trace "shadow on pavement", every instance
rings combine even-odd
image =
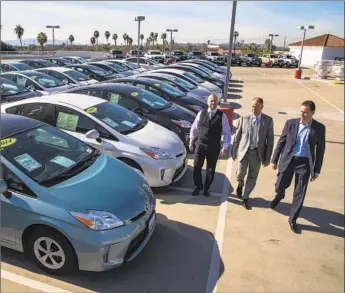
[[[242,108],[242,105],[238,103],[232,102],[229,103],[232,108],[236,110]]]
[[[313,207],[304,206],[300,215],[300,217],[312,223],[317,226],[306,225],[304,224],[298,224],[300,230],[311,231],[333,236],[345,238],[344,223],[344,215],[336,212]],[[267,201],[262,198],[254,198],[249,200],[250,205],[254,208],[270,208],[271,201]],[[288,217],[290,212],[291,204],[284,202],[280,202],[278,206],[273,210],[279,213]],[[228,201],[235,204],[241,204],[241,200],[237,199],[236,195],[231,195]]]
[[[230,88],[229,86],[228,91],[229,92],[236,93],[240,93],[243,91],[240,89],[234,88]]]
[[[123,265],[113,270],[105,272],[77,272],[72,275],[66,276],[50,276],[67,283],[97,292],[111,292],[132,293],[153,292],[157,293],[166,292],[176,293],[195,292],[205,292],[213,246],[215,242],[213,234],[207,231],[181,222],[170,220],[162,214],[158,214],[158,220],[156,228],[152,238],[139,256],[130,262]],[[27,259],[24,254],[8,249],[3,248],[2,251],[2,261],[9,264],[22,268],[31,272],[48,276]],[[224,264],[221,259],[219,277],[224,273]],[[211,284],[213,289],[216,284]],[[219,248],[216,247],[219,255]]]
[[[243,97],[241,95],[228,93],[228,95],[227,99],[240,99]]]
[[[229,86],[229,87],[236,88],[241,88],[244,86],[242,84],[236,83],[232,83],[232,81],[230,81]]]
[[[232,79],[231,78],[230,83],[243,83],[243,81],[241,80],[236,80]]]

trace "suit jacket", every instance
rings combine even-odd
[[[259,128],[259,132],[258,151],[260,158],[262,164],[269,162],[272,154],[274,143],[274,136],[273,119],[269,116],[263,113],[261,115],[261,120]],[[232,151],[233,153],[238,154],[238,160],[241,161],[248,150],[250,145],[251,125],[252,114],[248,114],[241,117],[235,136]]]
[[[277,145],[271,160],[272,163],[277,164],[279,159],[279,172],[285,171],[291,161],[292,157],[294,156],[297,133],[299,126],[300,118],[286,120],[282,133],[277,143]],[[308,141],[310,150],[308,160],[309,158],[310,171],[312,177],[316,173],[320,174],[321,170],[324,156],[325,148],[325,126],[321,123],[315,120],[312,120],[310,132],[308,137]]]

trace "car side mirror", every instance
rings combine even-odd
[[[31,85],[26,88],[31,91],[35,90],[35,86],[33,85]]]
[[[143,109],[138,107],[139,108],[135,108],[134,107],[133,112],[139,115],[143,115]]]
[[[88,131],[85,136],[87,137],[85,138],[97,140],[100,138],[100,134],[97,130],[93,129],[93,130]]]

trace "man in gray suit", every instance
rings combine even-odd
[[[259,97],[255,97],[252,102],[252,113],[242,116],[235,135],[232,151],[232,157],[234,161],[238,158],[237,180],[238,182],[236,193],[238,197],[243,199],[243,205],[246,209],[250,209],[248,202],[250,194],[255,187],[261,164],[265,167],[269,165],[274,143],[274,135],[273,118],[261,112],[264,106],[263,98]],[[248,170],[248,172],[243,197],[242,196],[244,180]]]

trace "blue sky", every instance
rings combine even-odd
[[[146,37],[151,31],[162,33],[167,28],[178,28],[179,32],[174,35],[177,42],[205,42],[209,40],[216,43],[228,41],[232,1],[152,1],[82,2],[56,2],[52,1],[42,2],[8,2],[1,2],[1,23],[3,27],[1,35],[3,41],[16,39],[13,30],[17,24],[21,24],[25,30],[24,39],[34,39],[40,31],[46,32],[50,39],[51,31],[45,28],[46,24],[59,24],[62,28],[56,31],[56,39],[66,40],[69,34],[74,34],[76,43],[88,43],[95,29],[99,30],[101,35],[99,42],[105,42],[104,34],[105,30],[119,34],[121,43],[123,33],[129,34],[136,43],[137,25],[134,21],[134,17],[138,15],[145,15],[146,19],[142,24],[142,31]],[[302,33],[296,29],[297,25],[311,24],[315,25],[315,30],[307,32],[307,37],[330,33],[344,38],[344,1],[238,1],[236,23],[236,29],[239,33],[239,41],[263,43],[269,33],[278,33],[279,37],[273,42],[282,45],[285,35],[288,43],[301,39]]]

